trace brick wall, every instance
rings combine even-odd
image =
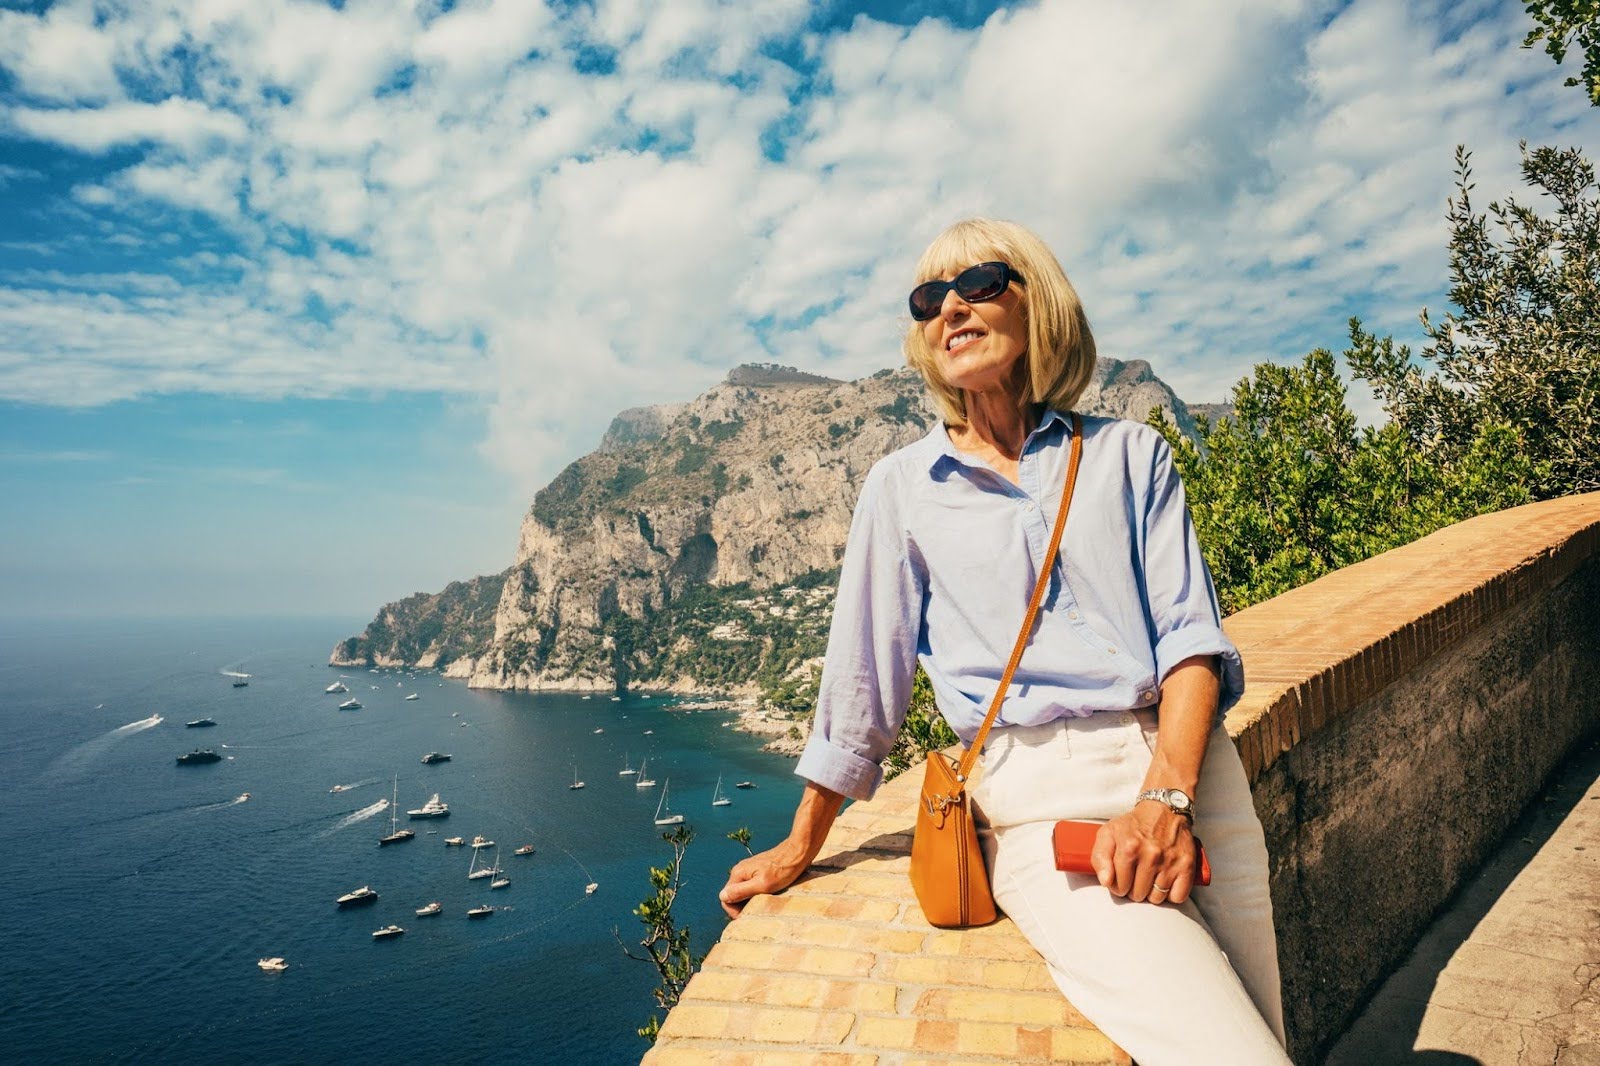
[[[1284,965],[1285,997],[1296,1061],[1311,1062],[1535,791],[1545,775],[1596,721],[1600,702],[1600,493],[1475,518],[1241,612],[1224,624],[1244,655],[1249,687],[1227,720],[1253,784],[1273,859],[1273,890]],[[965,932],[935,930],[923,920],[905,875],[919,771],[888,783],[871,802],[854,804],[840,817],[814,870],[782,896],[757,898],[727,929],[665,1023],[646,1064],[890,1064],[978,1062],[1129,1063],[1129,1059],[1067,1003],[1009,920]]]

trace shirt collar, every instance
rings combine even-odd
[[[943,463],[952,462],[968,466],[975,465],[970,457],[959,451],[950,441],[945,424],[942,420],[936,420],[933,427],[924,439],[930,472],[937,472]],[[1070,413],[1053,408],[1047,408],[1036,427],[1025,442],[1023,451],[1034,438],[1052,430],[1055,424],[1061,424],[1070,433]]]

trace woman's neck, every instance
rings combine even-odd
[[[1028,436],[1037,425],[1040,412],[1039,405],[1017,403],[1015,396],[999,393],[970,393],[966,395],[966,426],[951,429],[951,435],[956,445],[966,451],[995,454],[1009,461],[1017,461]]]

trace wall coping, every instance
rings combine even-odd
[[[1058,991],[1037,955],[1007,918],[981,930],[937,930],[924,920],[906,877],[920,772],[914,770],[886,784],[870,802],[855,803],[839,817],[814,868],[785,894],[755,898],[725,932],[666,1020],[646,1064],[847,1064],[851,1066],[984,1061],[1129,1064],[1130,1058],[1083,1018]],[[1303,739],[1373,697],[1526,598],[1560,583],[1585,561],[1600,556],[1600,492],[1480,516],[1329,575],[1230,617],[1223,626],[1244,655],[1248,687],[1226,719],[1252,782]]]

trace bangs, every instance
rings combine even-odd
[[[918,263],[915,284],[955,274],[980,262],[1003,261],[1012,267],[1017,267],[1008,250],[999,247],[988,233],[983,232],[983,227],[969,221],[954,225],[939,235],[926,250]]]

